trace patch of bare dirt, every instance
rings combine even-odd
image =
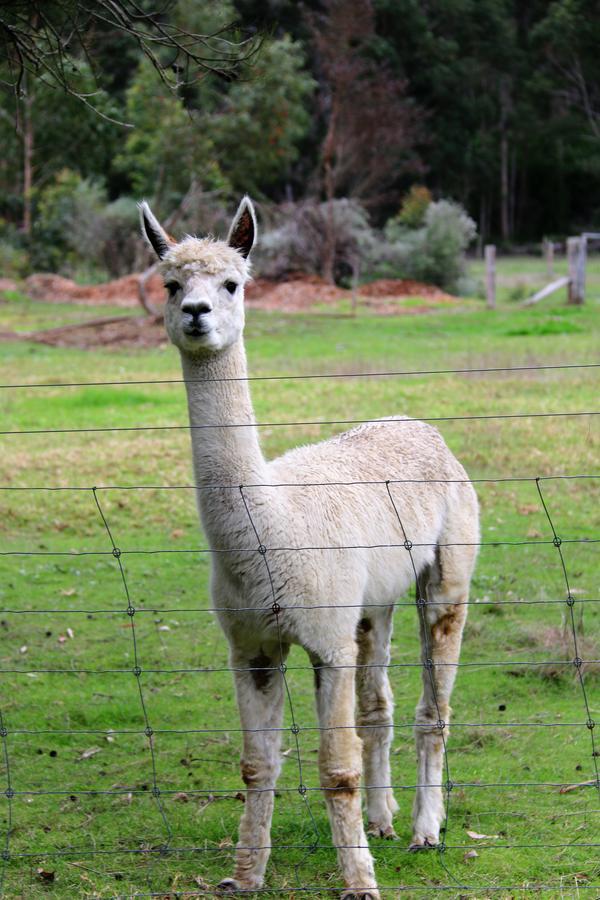
[[[359,288],[359,293],[362,297],[371,298],[387,297],[402,298],[418,296],[425,298],[431,298],[441,301],[456,301],[455,297],[446,293],[436,286],[408,279],[380,279],[364,285]]]
[[[32,341],[56,347],[74,347],[84,349],[99,347],[106,347],[120,349],[127,347],[136,348],[146,348],[166,345],[168,342],[162,317],[140,316],[122,316],[109,318],[79,325],[73,325],[12,336],[18,339]],[[0,334],[0,339],[8,337],[4,334]]]
[[[141,275],[138,273],[125,276],[109,282],[93,285],[81,285],[71,280],[58,275],[47,273],[40,273],[29,276],[25,281],[25,289],[30,298],[47,302],[72,302],[85,305],[98,305],[105,304],[121,307],[134,307],[139,305],[139,282]],[[154,274],[147,280],[146,289],[150,302],[157,305],[164,302],[165,290],[160,275]]]
[[[350,291],[340,288],[327,282],[318,276],[300,273],[289,276],[286,281],[276,282],[258,278],[247,285],[245,293],[247,307],[267,310],[297,312],[301,312],[309,310],[315,306],[329,303],[333,304],[342,299],[350,296]]]
[[[167,341],[161,316],[128,316],[97,319],[91,322],[23,334],[0,333],[1,340],[30,340],[54,346],[85,348],[98,347],[151,347],[164,345]],[[258,278],[246,286],[246,304],[251,309],[301,313],[331,306],[333,312],[339,312],[336,305],[342,300],[350,300],[353,292],[330,284],[317,276],[298,273],[281,282]],[[61,276],[50,274],[35,274],[26,279],[26,290],[32,298],[50,302],[71,302],[75,304],[96,305],[107,304],[124,307],[139,306],[138,286],[140,275],[134,274],[103,284],[83,286]],[[436,287],[409,280],[380,279],[357,289],[357,307],[376,315],[405,315],[426,313],[458,300]],[[155,273],[146,283],[150,303],[158,308],[165,297],[161,277]],[[400,301],[413,297],[422,298],[423,302],[416,306],[402,306]]]
[[[18,286],[15,280],[9,278],[0,277],[0,294],[10,291],[16,291]]]

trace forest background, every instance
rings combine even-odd
[[[290,0],[181,0],[163,4],[165,25],[208,36],[207,55],[229,58],[229,64],[190,73],[171,63],[172,49],[158,48],[153,61],[128,33],[97,17],[63,41],[71,95],[43,71],[25,74],[15,89],[14,72],[4,63],[0,137],[0,264],[4,274],[21,276],[37,270],[61,271],[91,280],[139,269],[135,203],[145,196],[162,216],[180,210],[177,227],[219,231],[237,198],[246,191],[259,201],[267,225],[277,225],[277,211],[307,211],[301,204],[343,200],[355,225],[354,240],[364,243],[369,227],[382,229],[400,224],[422,224],[423,200],[449,198],[464,208],[477,227],[479,246],[494,240],[506,249],[600,226],[600,18],[595,0],[532,0],[526,4],[509,0],[307,0],[303,4]],[[5,48],[12,14],[27,15],[35,32],[35,2],[6,4],[0,23]],[[80,4],[59,0],[40,6],[57,29]],[[331,247],[328,259],[320,259],[321,274],[339,279],[345,269]],[[401,204],[412,187],[412,204]],[[142,12],[156,5],[140,0]]]

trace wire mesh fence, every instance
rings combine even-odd
[[[6,588],[0,616],[7,634],[14,619],[32,638],[17,655],[3,653],[0,727],[4,833],[1,853],[0,892],[12,897],[24,871],[39,882],[54,882],[54,866],[61,860],[78,869],[88,896],[213,896],[218,872],[225,875],[234,853],[237,812],[244,802],[236,765],[242,728],[234,711],[231,679],[236,670],[281,678],[286,702],[285,723],[274,728],[288,743],[278,796],[285,809],[269,844],[244,849],[273,851],[266,886],[243,893],[286,896],[331,895],[340,890],[333,847],[323,809],[314,746],[324,730],[311,707],[311,683],[320,670],[297,652],[288,658],[280,620],[290,610],[317,617],[331,602],[306,603],[286,594],[279,564],[286,553],[316,554],[404,550],[417,584],[416,599],[405,597],[392,604],[403,624],[388,668],[396,695],[395,735],[391,783],[376,788],[398,792],[407,829],[409,798],[420,785],[412,774],[412,731],[426,727],[406,712],[416,702],[421,672],[431,681],[442,748],[445,815],[439,844],[430,850],[423,870],[415,871],[407,841],[370,841],[382,878],[382,896],[482,892],[600,892],[600,871],[591,862],[600,846],[600,786],[597,731],[600,646],[597,613],[600,596],[593,596],[594,552],[600,536],[572,502],[598,485],[598,473],[565,471],[472,478],[478,492],[516,491],[528,498],[527,515],[536,517],[537,529],[478,540],[481,570],[508,575],[529,565],[514,554],[530,554],[527,590],[499,589],[460,603],[494,619],[527,613],[529,629],[490,645],[467,633],[461,659],[452,665],[460,675],[454,701],[468,688],[448,742],[448,725],[437,703],[430,648],[421,660],[412,632],[430,602],[421,592],[414,554],[421,546],[405,530],[394,487],[410,481],[391,471],[385,480],[217,484],[120,483],[105,471],[100,485],[74,483],[0,484],[0,497],[26,498],[35,508],[67,508],[74,521],[67,534],[19,533],[19,517],[10,507],[10,539],[0,553]],[[253,514],[253,499],[259,491],[300,490],[309,499],[320,490],[343,492],[360,485],[385,493],[398,523],[398,538],[370,544],[294,544],[270,546]],[[279,640],[279,659],[239,669],[226,658],[225,641],[216,628],[215,612],[244,617],[256,607],[211,607],[206,595],[209,558],[233,553],[260,560],[269,588],[268,604]],[[144,525],[159,497],[182,496],[184,507],[197,490],[232,493],[244,507],[254,541],[234,547],[156,545]],[[420,417],[426,422],[481,424],[549,419],[595,422],[599,410],[572,409]],[[4,428],[5,440],[58,436],[190,431],[189,424],[138,424],[78,428]],[[343,378],[427,377],[570,369],[594,370],[596,364],[345,373]],[[0,385],[4,392],[182,384],[181,379]],[[336,427],[376,421],[401,434],[403,419],[336,418],[257,422],[257,428]],[[486,676],[502,678],[508,671],[521,695],[531,693],[525,716],[504,716],[511,704]],[[542,858],[535,879],[510,877],[532,854]],[[268,382],[339,378],[337,374],[256,377],[247,380]],[[62,663],[54,663],[43,642],[41,620],[48,638],[59,638]],[[474,874],[468,860],[500,854],[504,860]],[[551,572],[548,588],[530,589],[542,570]],[[71,583],[95,585],[92,604]],[[489,764],[485,756],[495,733],[503,736]],[[568,489],[569,520],[554,511],[565,506],[559,490]],[[499,715],[487,716],[479,695],[491,699]],[[544,693],[534,679],[541,672],[550,688]],[[482,824],[495,821],[496,834],[482,833]],[[326,668],[382,668],[360,663]],[[504,754],[512,758],[504,770],[497,764]],[[532,638],[553,627],[547,641]],[[445,483],[451,479],[420,480],[421,484]]]

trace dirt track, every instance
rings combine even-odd
[[[135,315],[97,319],[92,322],[21,334],[0,333],[1,340],[29,340],[54,346],[86,348],[97,347],[151,347],[167,343],[161,316]],[[298,313],[306,312],[327,313],[329,307],[333,315],[349,314],[353,292],[328,283],[317,276],[298,274],[283,282],[273,282],[257,278],[246,287],[246,306],[251,309]],[[130,275],[105,284],[83,286],[57,275],[42,274],[29,276],[24,286],[32,299],[48,302],[67,302],[76,305],[107,305],[140,309],[138,295],[139,275]],[[375,315],[419,314],[434,311],[441,306],[456,304],[458,299],[433,286],[411,281],[382,279],[358,288],[356,299],[358,308]],[[150,302],[158,309],[164,301],[164,289],[159,275],[153,275],[146,287]],[[408,307],[400,305],[406,298],[422,298],[422,303]],[[343,300],[343,311],[339,310]]]

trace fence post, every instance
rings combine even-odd
[[[485,252],[486,278],[486,307],[489,309],[494,309],[496,305],[496,249],[495,245],[485,245]]]
[[[544,254],[546,262],[546,273],[549,278],[553,277],[554,273],[554,242],[546,239],[544,242]]]
[[[568,268],[569,279],[568,290],[568,304],[573,305],[580,305],[584,303],[585,287],[586,245],[586,240],[584,236],[576,237],[568,237],[567,244]]]

